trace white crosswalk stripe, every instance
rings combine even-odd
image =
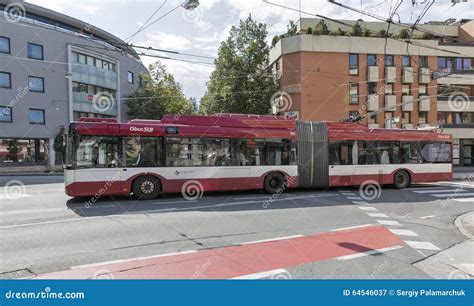
[[[454,198],[453,200],[455,201],[462,202],[474,203],[474,198]]]
[[[437,197],[440,198],[447,197],[458,198],[466,196],[472,197],[473,195],[474,197],[474,193],[449,193],[445,194],[432,194],[431,196]]]
[[[410,230],[400,229],[391,229],[389,228],[390,231],[395,234],[401,236],[409,236],[416,237],[419,235],[414,232]]]
[[[386,225],[390,225],[388,226],[395,225],[399,226],[401,224],[397,221],[391,220],[376,220],[379,224]]]
[[[439,248],[430,242],[409,241],[405,241],[406,244],[415,249],[429,250],[438,251],[441,249]]]
[[[377,208],[368,206],[359,206],[360,209],[366,211],[377,211]]]
[[[436,193],[441,193],[456,192],[460,192],[464,191],[460,188],[458,189],[450,189],[432,190],[418,190],[412,192],[423,194]]]
[[[378,217],[383,218],[387,218],[389,217],[385,214],[381,213],[366,213],[371,217]]]

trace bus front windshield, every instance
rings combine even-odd
[[[68,153],[68,168],[104,168],[121,167],[122,165],[120,140],[118,137],[79,135],[69,136],[68,146],[71,150]]]

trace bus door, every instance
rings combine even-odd
[[[123,168],[122,159],[122,152],[120,139],[116,137],[108,137],[86,136],[81,135],[79,144],[77,148],[77,165],[75,173],[75,182],[92,182],[91,188],[96,189],[96,193],[100,194],[101,190],[108,193],[123,193],[123,181],[126,180],[126,168]]]
[[[219,147],[217,157],[217,164],[219,167],[219,189],[226,190],[236,190],[253,188],[252,187],[255,183],[250,176],[250,166],[252,165],[254,156],[252,156],[252,151],[247,147],[251,146],[247,140],[233,139],[224,139]]]

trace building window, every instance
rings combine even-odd
[[[358,84],[356,83],[352,84],[350,84],[350,104],[358,104],[359,102],[358,97],[359,93],[358,88]]]
[[[368,93],[369,95],[376,94],[377,94],[377,83],[375,82],[371,82],[367,83],[368,85]]]
[[[45,114],[44,110],[40,109],[29,109],[29,123],[32,124],[45,124]]]
[[[11,74],[8,72],[0,72],[0,88],[11,88]]]
[[[131,84],[135,83],[134,82],[134,73],[129,71],[128,72],[128,82]]]
[[[384,60],[385,64],[385,66],[394,66],[394,59],[393,55],[386,55]]]
[[[393,84],[385,84],[384,87],[384,91],[385,95],[392,95],[393,93]]]
[[[367,59],[368,66],[375,66],[377,65],[377,61],[376,56],[375,54],[368,54]]]
[[[349,74],[352,75],[358,75],[358,54],[349,54]]]
[[[12,122],[12,112],[11,107],[4,106],[0,106],[0,122]]]
[[[410,95],[410,84],[402,84],[402,95]]]
[[[0,53],[5,53],[9,54],[10,52],[10,39],[6,37],[0,36]]]
[[[427,93],[427,89],[426,85],[422,85],[420,84],[418,88],[419,90],[419,95],[426,95]]]
[[[411,120],[411,112],[403,112],[402,115],[402,123],[405,124],[410,124]]]
[[[377,114],[372,114],[374,115],[369,116],[367,120],[368,124],[377,124]]]
[[[402,57],[402,66],[405,67],[410,67],[411,65],[411,61],[410,56],[405,55],[403,56]]]
[[[419,121],[418,119],[419,124],[426,124],[427,122],[427,112],[420,112],[418,113]]]
[[[44,78],[38,77],[31,77],[31,75],[28,79],[28,86],[30,91],[37,92],[44,92]]]
[[[429,67],[428,62],[428,57],[426,56],[420,56],[419,59],[419,67],[422,68],[427,68]]]
[[[28,42],[27,47],[28,58],[33,59],[42,60],[44,59],[43,52],[43,46],[41,45],[30,43],[29,44]]]

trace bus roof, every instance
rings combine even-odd
[[[82,118],[70,124],[78,134],[87,135],[132,136],[169,136],[178,135],[182,137],[204,137],[255,138],[283,138],[294,139],[296,135],[296,120],[280,116],[262,115],[228,114],[217,114],[211,116],[189,115],[166,115],[160,120],[134,119],[126,123],[119,123],[113,118]],[[370,129],[362,124],[346,122],[327,122],[329,139],[335,141],[341,140],[384,141],[450,141],[453,137],[449,134],[441,134],[434,131],[397,129]]]

